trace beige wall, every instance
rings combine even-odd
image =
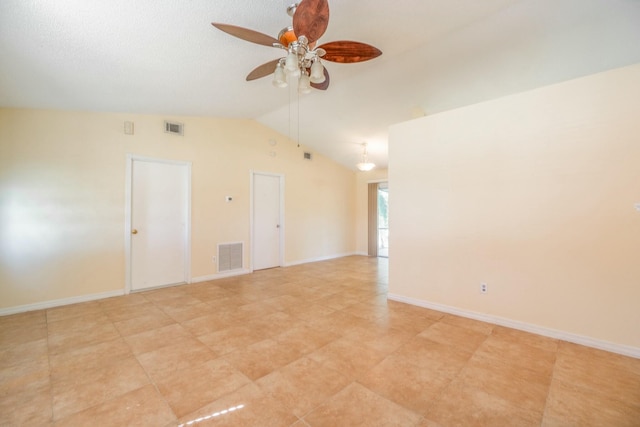
[[[245,241],[245,266],[249,267],[250,211],[250,170],[285,174],[285,264],[355,253],[355,173],[316,153],[311,163],[302,159],[303,150],[283,136],[253,121],[190,117],[0,109],[0,309],[124,289],[124,239],[126,154],[192,161],[192,278],[208,276],[217,272],[212,261],[218,242]],[[185,123],[184,138],[163,133],[163,120],[169,118]],[[124,120],[135,122],[135,135],[123,135]],[[234,197],[232,204],[224,201],[226,194]],[[269,139],[277,140],[277,146],[269,145]]]
[[[356,175],[356,184],[357,188],[356,192],[356,253],[363,255],[368,255],[368,184],[371,182],[381,182],[387,180],[388,169],[373,169],[372,171],[366,172],[358,172]]]
[[[397,125],[391,128],[389,178],[392,183],[390,294],[503,318],[640,350],[640,213],[634,207],[640,200],[640,65],[610,71]],[[489,293],[480,295],[479,282],[488,282]]]

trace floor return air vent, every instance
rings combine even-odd
[[[218,245],[218,272],[225,272],[243,269],[243,245],[242,241],[237,243],[227,243]]]

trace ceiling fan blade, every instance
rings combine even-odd
[[[336,41],[324,44],[318,47],[318,49],[324,49],[327,53],[321,58],[324,60],[341,63],[353,63],[366,61],[380,56],[382,52],[373,46],[364,43],[351,41]]]
[[[329,87],[330,81],[330,79],[329,74],[325,66],[324,71],[325,80],[321,83],[310,83],[310,86],[316,89],[321,90],[325,90]]]
[[[253,70],[247,75],[246,80],[249,81],[255,80],[269,75],[274,73],[276,66],[280,60],[280,58],[273,60],[268,62],[257,67]]]
[[[329,6],[327,0],[302,0],[297,7],[293,17],[293,24],[294,32],[298,37],[303,36],[307,37],[309,44],[313,43],[321,37],[327,29],[329,17]]]
[[[251,42],[262,45],[269,46],[274,46],[274,43],[277,44],[280,42],[278,40],[270,36],[256,31],[241,27],[232,25],[217,23],[212,23],[212,25],[220,30],[238,38]]]

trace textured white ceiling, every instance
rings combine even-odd
[[[321,42],[350,39],[369,43],[383,50],[382,57],[360,64],[325,63],[332,76],[328,92],[315,91],[299,98],[294,91],[273,88],[269,77],[248,83],[244,76],[258,65],[281,56],[283,51],[242,41],[212,28],[211,22],[233,23],[274,36],[291,21],[284,11],[291,0],[127,0],[1,0],[0,5],[0,107],[38,108],[254,118],[351,168],[359,160],[362,142],[369,141],[370,159],[384,167],[386,163],[388,125],[413,118],[418,111],[429,114],[640,61],[640,0],[372,0],[365,2],[330,0],[331,15],[328,29]]]

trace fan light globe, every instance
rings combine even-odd
[[[310,81],[309,77],[306,73],[302,73],[300,77],[298,87],[298,91],[303,94],[306,94],[311,92]]]
[[[325,81],[324,68],[322,64],[321,65],[320,60],[316,60],[311,66],[310,81],[317,84]]]
[[[285,62],[285,69],[289,72],[294,72],[298,70],[298,57],[294,52],[290,52],[287,56]]]
[[[273,82],[272,82],[275,87],[287,87],[287,76],[284,71],[282,64],[277,64],[276,67],[275,71],[273,73]]]
[[[278,64],[274,72],[274,78],[272,82],[274,86],[281,88],[287,87],[288,85],[286,79],[286,75],[283,66],[280,64]]]

